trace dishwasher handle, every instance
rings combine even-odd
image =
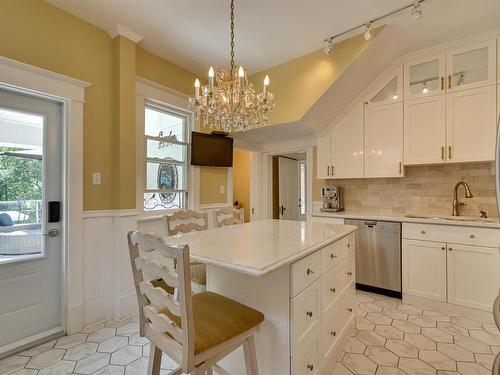
[[[377,225],[377,221],[364,221],[364,225],[370,228],[372,228],[376,226]]]

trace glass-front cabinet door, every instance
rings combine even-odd
[[[472,88],[481,87],[494,84],[496,83],[496,40],[486,42],[448,52],[446,60],[447,69],[447,91],[457,91]]]
[[[403,72],[402,69],[398,69],[393,75],[388,75],[386,80],[381,82],[365,99],[365,104],[371,106],[371,107],[380,105],[391,104],[397,103],[402,101]]]
[[[445,55],[439,55],[415,61],[405,64],[404,68],[405,84],[405,99],[411,99],[430,96],[444,93],[445,89]]]

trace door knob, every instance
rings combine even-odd
[[[313,315],[313,312],[312,311],[308,311],[307,313],[306,311],[306,315],[310,317],[314,316]]]
[[[45,236],[50,237],[57,237],[59,234],[59,230],[57,229],[50,229],[46,234],[42,234]]]

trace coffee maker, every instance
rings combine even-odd
[[[330,186],[326,186],[321,188],[321,194],[323,202],[323,206],[319,211],[326,212],[338,212],[344,210],[343,201],[343,189],[340,187]]]

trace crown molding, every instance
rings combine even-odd
[[[123,25],[116,21],[113,27],[110,31],[109,33],[112,39],[114,39],[118,36],[122,36],[128,39],[137,44],[138,43],[144,39],[144,37],[131,29]]]

